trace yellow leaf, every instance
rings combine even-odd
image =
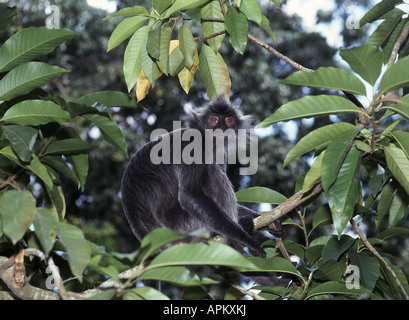
[[[144,73],[142,68],[138,78],[136,86],[136,93],[137,101],[139,102],[144,99],[148,92],[149,92],[150,84]]]
[[[172,40],[170,41],[169,50],[169,56],[175,48],[179,46],[179,40]]]
[[[178,75],[179,81],[183,89],[187,94],[189,91],[194,78],[194,75],[198,68],[199,62],[199,57],[196,44],[195,42],[195,52],[193,60],[194,62],[192,67],[190,70],[185,67]]]

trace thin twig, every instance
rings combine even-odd
[[[408,299],[409,301],[409,295],[408,295],[399,279],[395,273],[386,261],[376,250],[369,242],[363,234],[356,223],[352,218],[350,222],[356,232],[364,244],[372,254],[373,254],[384,263],[385,266],[392,275],[400,289],[401,289],[407,301]]]
[[[398,53],[401,47],[409,36],[409,26],[407,26],[403,31],[395,43],[389,60],[387,66],[388,69],[395,61]]]

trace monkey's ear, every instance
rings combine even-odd
[[[190,109],[183,118],[188,128],[200,128],[201,119],[200,118],[200,114],[197,112],[191,109]]]

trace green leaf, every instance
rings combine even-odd
[[[81,154],[71,155],[67,156],[68,161],[74,166],[77,176],[81,186],[82,191],[84,190],[86,179],[88,172],[89,166],[88,157],[88,153],[85,153]]]
[[[27,165],[22,163],[10,146],[7,146],[0,150],[0,154],[4,155],[5,156],[9,159],[16,163],[20,166],[31,171],[36,175],[45,183],[47,187],[52,188],[53,184],[52,180],[49,174],[47,169],[39,160],[35,154],[32,154],[32,158],[31,162]]]
[[[322,252],[322,257],[323,263],[324,263],[330,260],[334,260],[337,261],[340,256],[347,250],[352,246],[355,241],[355,239],[347,235],[342,235],[339,240],[334,236],[330,238],[324,247],[323,251]]]
[[[69,72],[69,70],[39,62],[27,62],[16,67],[6,74],[0,82],[0,100],[4,101],[8,101],[20,96],[28,93],[34,89],[41,87],[49,83],[53,79],[65,73]]]
[[[149,30],[149,26],[144,26],[137,30],[134,34],[129,41],[124,54],[123,68],[123,72],[128,89],[128,93],[134,87],[137,81],[140,74],[141,68],[141,53],[142,49],[146,44],[147,35]]]
[[[117,46],[129,37],[143,25],[149,18],[144,16],[135,16],[126,18],[122,21],[117,26],[112,33],[108,42],[108,46],[107,51],[108,52]]]
[[[344,283],[341,283],[337,281],[328,281],[321,284],[320,284],[308,291],[307,296],[304,298],[307,299],[307,300],[314,297],[314,296],[327,295],[329,294],[334,295],[334,294],[350,296],[350,295],[355,296],[359,296],[365,294],[370,294],[370,292],[366,289],[362,288],[358,289],[348,289]]]
[[[230,7],[226,13],[225,22],[225,26],[226,30],[229,34],[229,40],[234,49],[239,53],[243,54],[247,44],[248,28],[248,23],[245,15],[237,10],[235,7]]]
[[[358,113],[361,110],[350,101],[342,97],[326,95],[319,95],[317,96],[306,96],[283,105],[274,113],[260,123],[257,127],[262,128],[267,127],[272,124],[277,122],[293,120],[305,118],[325,116],[333,114]]]
[[[359,268],[360,283],[366,288],[372,292],[375,287],[376,283],[380,275],[380,267],[377,259],[365,252],[357,252],[351,248],[348,251],[348,257],[351,261],[351,263]]]
[[[382,66],[382,54],[380,50],[370,45],[365,45],[361,46],[348,49],[344,50],[340,50],[340,54],[343,59],[348,62],[352,70],[358,74],[365,80],[373,86],[378,78],[381,72]]]
[[[172,266],[170,267],[165,267],[154,269],[149,270],[143,273],[137,280],[150,280],[165,281],[172,284],[180,286],[195,286],[213,284],[219,283],[212,279],[205,276],[200,277],[184,266]]]
[[[327,192],[335,180],[347,154],[351,148],[354,139],[357,134],[362,128],[358,127],[353,128],[348,130],[341,133],[335,137],[333,139],[325,150],[325,154],[322,161],[321,176],[321,180],[323,189]]]
[[[3,130],[13,149],[21,161],[25,162],[29,162],[31,159],[32,150],[37,137],[38,132],[39,131],[31,127],[15,125],[10,125],[6,126],[2,126],[2,130]]]
[[[126,142],[124,137],[116,122],[111,118],[103,115],[97,114],[87,114],[81,116],[93,123],[100,129],[103,136],[106,141],[118,147],[126,156],[128,155]]]
[[[343,69],[332,67],[321,67],[311,73],[300,71],[295,72],[283,80],[279,80],[278,83],[304,86],[322,88],[335,89],[361,95],[366,95],[366,90],[364,84],[353,74]]]
[[[409,195],[409,161],[405,154],[401,149],[397,148],[392,145],[384,147],[385,154],[388,167],[391,172],[396,179]]]
[[[249,21],[250,20],[251,20],[255,22],[260,25],[261,25],[262,21],[262,17],[259,6],[258,5],[256,0],[242,0],[241,4],[240,5],[240,11],[244,13]]]
[[[196,49],[195,44],[192,33],[188,27],[184,25],[182,25],[179,29],[178,33],[179,35],[179,47],[184,57],[185,63],[185,67],[190,70],[192,67],[194,62],[193,59]]]
[[[167,9],[171,6],[174,0],[153,0],[152,3],[153,9],[154,9],[160,14],[161,14]]]
[[[332,141],[334,137],[335,137],[341,133],[354,128],[354,125],[344,122],[340,122],[334,124],[328,125],[317,129],[309,133],[300,140],[290,151],[285,158],[283,163],[283,167],[285,167],[293,160],[299,156],[318,148],[323,148]]]
[[[209,98],[214,98],[224,91],[227,96],[230,93],[231,83],[227,67],[222,57],[219,53],[216,54],[210,47],[206,45],[202,45],[201,52],[199,56],[199,71],[202,78],[206,85],[207,90],[207,94]]]
[[[313,275],[314,279],[317,279],[323,281],[340,281],[343,274],[340,265],[335,261],[331,259],[325,262],[314,271]]]
[[[399,145],[400,148],[404,151],[405,155],[409,158],[409,132],[401,130],[395,130],[390,133]]]
[[[58,217],[56,212],[52,210],[45,208],[37,208],[34,219],[34,225],[35,233],[40,243],[45,254],[48,255],[52,248],[55,242],[57,233],[58,223]]]
[[[178,46],[174,48],[169,57],[169,73],[171,76],[175,76],[177,74],[181,71],[182,71],[185,66],[185,62],[184,57],[181,51],[179,46]]]
[[[220,4],[218,0],[213,0],[215,1],[211,1],[201,9],[201,16],[204,18],[211,18],[224,19],[223,13],[222,13],[220,8]],[[202,26],[204,36],[209,36],[225,30],[224,23],[221,22],[203,21]],[[218,52],[221,45],[225,36],[224,32],[223,34],[207,39],[206,40],[209,45],[213,50],[216,54]]]
[[[0,199],[0,212],[2,224],[2,232],[9,237],[15,245],[24,235],[29,226],[31,225],[34,219],[36,208],[36,201],[32,194],[28,191],[18,191],[12,190],[4,193]]]
[[[37,56],[46,54],[55,49],[55,47],[67,40],[79,34],[69,30],[57,29],[49,29],[46,27],[33,27],[31,28],[27,28],[20,31],[6,41],[0,48],[0,73],[8,71],[16,66],[32,60]]]
[[[169,300],[171,299],[161,292],[153,288],[145,286],[141,286],[143,287],[138,287],[133,289],[129,291],[123,296],[123,300]]]
[[[27,100],[18,103],[14,105],[6,111],[1,120],[3,122],[8,122],[20,125],[36,126],[46,124],[50,122],[56,122],[60,124],[67,122],[70,118],[69,113],[65,111],[58,105],[53,102],[49,101],[35,100]]]
[[[270,26],[270,22],[266,16],[262,15],[262,20],[260,26],[269,34],[272,39],[274,43],[274,44],[278,44],[277,43],[276,37]]]
[[[362,17],[360,21],[360,27],[363,27],[366,23],[371,22],[377,19],[394,8],[397,4],[402,2],[402,0],[382,0],[381,2],[377,4]]]
[[[400,236],[403,235],[407,235],[409,234],[409,230],[408,228],[400,227],[391,227],[376,235],[375,238],[383,240],[386,240],[392,237]]]
[[[161,253],[155,258],[152,261],[146,269],[148,270],[156,268],[177,265],[218,265],[227,266],[235,268],[242,268],[252,270],[256,269],[255,268],[254,264],[249,261],[234,249],[226,245],[214,242],[205,243],[201,242],[190,244],[181,244],[169,248]]]
[[[275,191],[268,188],[262,187],[250,187],[236,192],[237,201],[242,202],[261,203],[280,204],[288,199],[278,192]]]
[[[71,225],[67,223],[60,222],[58,225],[58,237],[61,242],[66,250],[68,254],[68,261],[72,272],[82,283],[82,274],[90,260],[90,255],[91,251],[87,241],[86,241],[82,232],[78,227]]]
[[[355,205],[359,197],[358,193],[359,189],[358,187],[359,181],[358,177],[361,158],[361,152],[354,147],[352,147],[348,153],[339,171],[337,178],[327,193],[328,197],[328,201],[331,211],[334,224],[339,236],[340,236],[345,227],[352,217]]]
[[[401,9],[395,8],[389,12],[386,18],[369,37],[366,43],[369,45],[379,47],[384,46],[387,41],[389,41],[389,38],[401,20],[401,18],[404,13]]]
[[[158,63],[159,68],[167,75],[169,74],[169,56],[171,36],[173,31],[173,27],[169,28],[163,28],[161,32],[160,45],[160,51]]]
[[[157,20],[151,27],[148,33],[146,45],[147,52],[152,59],[156,61],[159,59],[160,49],[160,39],[161,35],[162,25],[161,21]]]
[[[43,155],[56,154],[81,153],[85,151],[90,151],[93,147],[93,146],[87,142],[80,139],[77,139],[73,138],[71,139],[67,139],[57,140],[49,145]]]
[[[332,223],[331,213],[328,206],[324,205],[320,207],[319,207],[314,214],[313,219],[313,228],[312,230],[318,227],[323,225],[327,225]]]
[[[396,192],[394,196],[390,206],[389,219],[389,226],[392,226],[396,224],[404,215],[409,204],[409,199],[405,191],[400,187],[399,187]]]
[[[144,237],[141,243],[140,250],[141,261],[145,261],[149,256],[159,249],[165,245],[169,243],[189,236],[190,235],[178,232],[165,228],[159,228],[154,230],[148,234]]]
[[[395,191],[395,185],[394,187],[392,183],[387,183],[383,186],[382,191],[382,193],[378,203],[377,209],[377,213],[376,222],[375,221],[376,228],[378,228],[384,216],[388,211],[392,201]]]
[[[10,7],[6,4],[5,3],[1,3],[0,6],[0,30],[6,29],[8,27],[11,20],[16,14],[17,16],[17,8],[15,7]]]
[[[385,93],[389,91],[403,87],[409,86],[409,56],[397,60],[397,62],[387,69],[381,80],[379,89],[381,93]]]
[[[297,276],[301,280],[303,280],[298,271],[293,264],[289,261],[281,257],[275,257],[266,259],[255,257],[251,257],[247,259],[251,264],[255,266],[250,268],[242,267],[238,267],[239,272],[245,272],[260,271],[267,272],[288,273]]]
[[[76,184],[80,183],[79,182],[78,178],[71,168],[66,164],[65,163],[61,155],[47,155],[41,157],[41,161],[48,166],[56,170],[71,180]]]
[[[200,7],[210,1],[208,0],[175,0],[172,5],[169,9],[165,11],[164,18],[169,18],[170,16],[178,11],[181,11]]]
[[[145,75],[152,87],[153,87],[155,83],[159,76],[160,71],[158,66],[155,61],[152,60],[149,55],[147,51],[146,47],[142,47],[141,52],[141,59],[142,71],[143,69]]]
[[[325,150],[318,155],[312,164],[310,168],[305,176],[303,184],[303,189],[302,187],[303,192],[306,192],[311,189],[321,176],[322,164],[322,160],[324,156],[325,152]]]
[[[139,108],[140,106],[133,97],[125,93],[118,91],[114,91],[106,90],[108,91],[103,91],[91,93],[83,96],[75,102],[79,103],[83,103],[88,106],[92,106],[96,103],[102,104],[103,106],[110,107],[120,107]]]
[[[110,18],[127,16],[144,15],[148,15],[148,12],[144,7],[140,6],[135,6],[131,7],[127,7],[120,10],[116,12],[105,17],[104,20],[110,19]],[[164,2],[163,0],[160,1]]]

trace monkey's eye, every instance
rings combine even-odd
[[[232,117],[226,117],[225,120],[226,125],[230,128],[233,127],[234,123],[234,118]]]
[[[210,117],[210,122],[213,124],[217,124],[219,120],[218,117],[214,116]]]

